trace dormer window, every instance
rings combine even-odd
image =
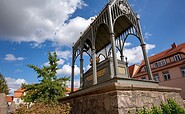
[[[166,65],[166,63],[165,59],[158,61],[153,64],[154,68],[162,67],[162,66]]]
[[[146,70],[146,66],[143,66],[141,70],[143,72],[147,71]]]
[[[157,62],[155,63],[154,64],[154,68],[158,68],[158,66]]]
[[[174,59],[174,61],[180,61],[182,59],[180,55],[181,54],[178,54],[173,57]]]

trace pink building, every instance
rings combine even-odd
[[[13,100],[17,106],[20,104],[24,103],[22,99],[21,98],[23,94],[24,96],[24,89],[20,89],[22,88],[19,89],[15,91],[14,92],[14,99]]]
[[[182,90],[180,94],[185,101],[185,43],[178,45],[177,45],[174,43],[173,43],[170,48],[162,52],[149,57],[150,64],[152,71],[153,77],[155,81],[159,81],[159,85],[164,86],[175,87],[183,89]],[[146,70],[145,62],[143,60],[142,62],[137,70],[136,74],[132,75],[130,75],[134,78],[145,80],[149,79],[148,78]]]

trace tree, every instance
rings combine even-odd
[[[49,59],[49,66],[44,66],[41,68],[38,67],[33,65],[26,65],[29,67],[33,69],[37,72],[38,76],[36,77],[39,79],[40,83],[36,84],[27,84],[29,85],[23,84],[22,87],[25,88],[26,95],[23,97],[24,101],[29,102],[37,102],[52,103],[56,103],[58,99],[65,96],[66,88],[67,87],[66,82],[70,79],[66,77],[58,78],[57,77],[58,64],[56,63],[60,60],[56,58],[58,57],[57,56],[55,51],[52,55],[49,51],[48,61]]]
[[[9,89],[5,79],[1,73],[0,74],[0,93],[5,93],[6,95],[9,94]]]

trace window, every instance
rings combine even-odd
[[[164,59],[162,60],[161,61],[162,66],[166,65],[166,60]]]
[[[146,71],[146,66],[144,66],[141,71],[143,72]]]
[[[185,66],[184,66],[182,67],[181,68],[182,76],[185,76]]]
[[[154,80],[159,82],[160,81],[159,74],[157,73],[155,74],[153,74]]]
[[[146,77],[141,77],[141,80],[146,80]]]
[[[16,103],[19,103],[20,99],[18,98],[17,97]]]
[[[181,54],[178,54],[174,56],[174,61],[180,61],[182,59],[180,55]]]
[[[170,78],[170,74],[167,70],[166,72],[163,72],[164,81],[165,80],[169,80]]]
[[[158,66],[157,62],[155,63],[154,64],[154,68],[157,68]]]
[[[154,68],[162,67],[162,66],[166,65],[166,63],[165,59],[158,61],[153,64]]]

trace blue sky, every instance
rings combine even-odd
[[[47,0],[19,0],[15,1],[11,0],[0,0],[0,5],[0,72],[4,75],[11,90],[11,92],[20,87],[21,83],[38,83],[37,75],[34,71],[26,66],[28,64],[36,65],[40,67],[43,65],[47,65],[48,52],[56,51],[60,60],[59,65],[60,70],[58,72],[58,77],[66,76],[70,76],[71,70],[70,66],[71,64],[71,49],[72,43],[76,41],[79,37],[81,31],[82,33],[91,22],[91,18],[97,15],[106,4],[108,0],[57,0],[53,1]],[[128,0],[135,12],[139,14],[144,39],[147,44],[148,55],[150,56],[169,48],[173,42],[180,44],[185,41],[185,13],[184,0]],[[143,58],[137,39],[131,36],[127,41],[127,45],[124,52],[128,59],[130,64],[139,64]],[[76,62],[75,77],[75,86],[79,87],[79,62]],[[89,68],[89,64],[88,57],[85,57],[84,68],[85,69]]]

